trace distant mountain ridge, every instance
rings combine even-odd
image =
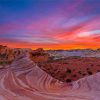
[[[89,49],[79,49],[65,50],[48,50],[48,53],[53,56],[60,56],[64,57],[73,56],[88,57],[100,57],[100,48],[99,48],[95,50]]]

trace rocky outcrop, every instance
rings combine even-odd
[[[29,57],[25,55],[23,55],[18,57],[17,57],[12,64],[8,68],[0,70],[0,100],[100,100],[100,85],[99,87],[100,81],[100,73],[98,73],[94,75],[81,79],[72,83],[68,84],[61,82],[60,81],[55,79],[48,74],[42,70],[32,61],[31,61]]]
[[[44,62],[48,60],[49,56],[49,55],[46,51],[41,48],[38,49],[34,50],[30,53],[30,55],[31,59],[35,62],[37,63],[42,62]]]
[[[22,54],[25,54],[30,52],[33,50],[26,48],[8,48],[10,47],[0,45],[0,65],[7,65],[11,64],[12,61],[18,56]]]

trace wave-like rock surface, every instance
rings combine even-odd
[[[84,78],[72,83],[73,84],[67,84],[59,81],[53,78],[45,72],[38,67],[34,62],[30,60],[28,56],[23,56],[19,57],[13,62],[11,66],[10,66],[5,69],[1,69],[0,72],[0,100],[100,100],[100,73],[95,74],[95,75]]]

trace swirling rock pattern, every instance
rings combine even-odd
[[[0,72],[0,100],[100,100],[100,85],[99,87],[100,81],[100,73],[98,73],[94,75],[81,79],[70,84],[67,84],[59,81],[53,78],[45,72],[38,67],[34,62],[30,60],[28,56],[23,55],[23,56],[18,57],[12,64],[12,65],[4,69],[1,69]]]

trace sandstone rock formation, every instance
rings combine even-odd
[[[8,48],[10,47],[0,45],[0,65],[6,65],[11,64],[12,61],[18,56],[22,54],[31,52],[33,50],[26,48]]]
[[[69,84],[64,83],[59,81],[55,79],[45,72],[38,67],[28,56],[24,55],[17,57],[14,61],[8,68],[0,70],[0,100],[100,100],[100,73],[98,73],[94,75],[84,78]]]
[[[42,62],[44,62],[48,60],[49,56],[49,55],[46,51],[41,48],[38,49],[34,50],[30,53],[30,55],[31,59],[35,62],[37,63]]]

